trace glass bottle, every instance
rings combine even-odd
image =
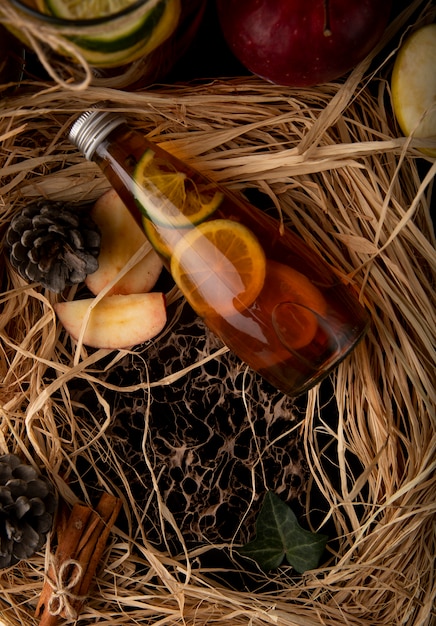
[[[344,284],[330,266],[297,236],[274,219],[151,142],[130,126],[124,118],[113,113],[90,110],[81,115],[72,126],[68,137],[87,158],[97,164],[140,224],[189,303],[216,335],[245,362],[281,391],[292,396],[299,395],[323,379],[356,345],[366,332],[370,320],[351,287]]]

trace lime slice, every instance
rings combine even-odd
[[[208,181],[204,182],[202,178],[197,182],[167,160],[156,157],[152,150],[147,150],[138,162],[134,174],[135,186],[133,192],[138,205],[147,218],[156,224],[169,228],[188,228],[203,221],[217,209],[223,198],[223,193],[217,189],[215,185]]]
[[[136,0],[42,0],[46,6],[45,11],[56,17],[72,21],[76,20],[100,18],[108,17],[108,21],[100,26],[94,26],[92,34],[71,36],[70,38],[81,50],[86,60],[92,65],[99,67],[109,67],[128,63],[150,53],[165,41],[174,31],[178,25],[181,9],[181,0],[159,0],[150,10],[138,15],[138,11],[132,11],[132,16],[115,17],[118,13],[135,4]]]
[[[242,311],[251,305],[260,293],[265,282],[266,262],[265,255],[262,247],[253,233],[243,225],[228,219],[219,219],[205,222],[187,231],[174,248],[170,266],[172,276],[190,304],[199,314],[205,316],[209,315],[227,317]]]
[[[436,24],[429,24],[415,31],[405,42],[400,49],[393,68],[391,84],[393,105],[395,114],[402,131],[406,136],[411,134],[418,138],[436,137]],[[436,157],[436,149],[424,149],[421,151]]]

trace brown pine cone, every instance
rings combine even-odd
[[[6,235],[6,243],[12,265],[25,280],[39,283],[50,290],[59,293],[67,286],[83,282],[88,274],[93,273],[98,267],[98,256],[100,249],[100,231],[88,213],[73,207],[69,207],[62,202],[50,201],[43,199],[30,204],[12,219]]]
[[[52,527],[56,501],[53,486],[43,477],[38,475],[34,468],[21,462],[18,456],[11,454],[0,455],[0,569],[14,564],[21,560],[29,558],[44,545],[46,535]]]

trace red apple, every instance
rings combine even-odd
[[[378,43],[388,23],[392,4],[392,0],[216,0],[222,30],[229,47],[242,64],[252,72],[274,83],[297,87],[307,87],[337,79],[357,65]]]

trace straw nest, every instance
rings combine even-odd
[[[276,624],[285,626],[334,625],[429,625],[434,622],[435,406],[435,244],[430,205],[436,162],[419,151],[419,141],[401,137],[391,113],[388,76],[393,53],[411,13],[405,13],[394,23],[384,43],[388,52],[368,59],[343,82],[300,91],[277,87],[254,78],[237,78],[188,86],[157,87],[129,94],[98,86],[75,92],[56,86],[37,83],[5,96],[0,119],[1,157],[1,236],[13,215],[29,200],[40,196],[80,203],[97,198],[109,186],[96,167],[83,159],[65,138],[68,126],[87,106],[104,103],[125,113],[154,140],[235,190],[260,189],[282,218],[314,248],[320,251],[357,290],[373,321],[367,337],[331,377],[332,397],[337,413],[333,421],[325,417],[322,385],[308,393],[303,413],[290,414],[290,429],[300,437],[308,469],[306,523],[319,530],[332,523],[338,540],[332,542],[320,567],[297,577],[288,566],[258,577],[256,588],[226,586],[207,565],[207,555],[213,547],[231,553],[238,539],[225,545],[188,546],[159,489],[149,435],[150,421],[146,403],[151,390],[181,382],[188,369],[194,377],[205,365],[221,359],[226,351],[210,341],[191,363],[157,378],[151,370],[136,384],[114,383],[106,374],[130,354],[95,351],[72,345],[57,324],[53,309],[54,295],[21,281],[3,258],[0,322],[1,353],[0,453],[17,452],[49,476],[66,502],[90,501],[91,487],[79,464],[85,460],[90,468],[103,458],[105,464],[96,471],[97,489],[115,490],[122,499],[126,524],[115,528],[79,624]],[[183,546],[177,554],[148,541],[145,510],[133,496],[122,459],[112,452],[107,434],[114,412],[105,390],[122,399],[139,392],[145,400],[142,452],[151,483],[148,499],[157,503],[162,529],[171,528]],[[1,620],[9,626],[36,623],[33,613],[44,581],[46,552],[0,573]],[[94,404],[90,420],[76,419],[83,406],[72,398],[69,385],[79,380],[93,392]],[[246,423],[253,427],[257,418],[246,387],[229,393],[243,400]],[[409,7],[423,9],[416,24],[434,18],[421,1]],[[320,517],[311,494],[316,490],[327,506]],[[146,372],[148,351],[159,346],[160,337],[140,352]],[[162,340],[168,342],[177,325],[177,314]],[[261,486],[253,482],[252,503],[260,497]],[[257,465],[261,466],[266,448],[258,447]],[[111,469],[120,479],[116,489],[108,473]],[[172,293],[175,311],[182,300]]]

